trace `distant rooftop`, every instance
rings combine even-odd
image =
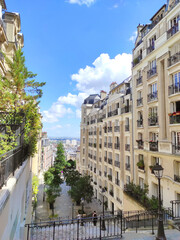
[[[99,100],[100,98],[101,97],[97,94],[90,94],[92,95],[88,95],[90,96],[88,97],[84,100],[84,104],[93,104]]]

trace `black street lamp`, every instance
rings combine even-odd
[[[104,194],[106,191],[103,187],[102,191],[103,201],[103,216],[102,223],[101,230],[105,231],[106,229],[104,215]]]
[[[158,192],[159,197],[158,195],[159,200],[158,215],[158,230],[156,238],[156,240],[166,240],[166,237],[164,232],[163,217],[162,207],[161,196],[160,181],[163,175],[163,170],[164,170],[162,166],[158,164],[157,164],[153,167],[153,171],[158,180],[158,186],[159,194]]]
[[[81,222],[81,226],[85,225],[83,224],[83,220],[82,217],[83,219],[84,209],[84,198],[81,198],[82,207],[82,211]]]

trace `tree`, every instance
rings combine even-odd
[[[54,165],[58,168],[60,172],[67,166],[68,166],[68,164],[65,158],[65,154],[63,144],[60,142],[57,147],[57,149],[55,161]]]
[[[72,186],[74,186],[76,183],[80,178],[81,174],[76,170],[69,169],[65,169],[64,171],[64,175],[66,180],[67,185]]]
[[[80,177],[78,181],[76,181],[75,185],[72,186],[71,190],[69,190],[69,193],[72,199],[78,204],[80,204],[82,198],[89,203],[90,202],[92,201],[93,193],[93,188],[91,184],[91,180],[90,176],[86,176],[88,175]]]
[[[24,134],[25,140],[24,144],[29,146],[29,154],[32,155],[36,152],[37,137],[42,126],[41,121],[41,115],[39,114],[38,99],[42,96],[42,92],[41,88],[46,84],[44,82],[40,83],[34,79],[37,75],[29,71],[25,65],[25,58],[21,49],[18,49],[15,53],[12,60],[5,56],[5,59],[8,66],[8,70],[6,76],[0,76],[0,100],[1,104],[0,108],[0,112],[8,112],[9,116],[10,117],[5,120],[9,120],[4,124],[8,125],[8,122],[18,125],[22,124],[25,120],[25,124],[24,128],[25,130]],[[13,138],[15,133],[13,132],[5,133],[8,137]],[[6,151],[5,142],[2,147],[0,141],[0,148]],[[12,143],[12,148],[14,147]],[[16,139],[13,140],[16,142]],[[12,124],[9,125],[12,126]]]
[[[47,202],[49,203],[50,207],[51,210],[52,208],[52,215],[54,215],[54,204],[57,197],[60,196],[61,189],[60,184],[62,184],[63,181],[62,180],[60,177],[60,174],[58,168],[52,167],[51,167],[44,173],[44,177],[45,187],[46,185],[45,191],[47,195]]]

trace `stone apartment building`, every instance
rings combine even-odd
[[[41,169],[42,171],[46,171],[53,165],[54,159],[54,155],[53,146],[51,143],[50,145],[50,141],[47,135],[47,132],[42,132],[41,147],[42,147],[41,156]]]
[[[123,81],[121,84],[112,83],[108,94],[102,91],[100,95],[96,94],[89,96],[82,105],[81,132],[81,143],[80,160],[78,168],[84,174],[86,173],[92,176],[95,196],[100,199],[102,198],[101,189],[105,187],[106,191],[104,194],[106,198],[110,210],[137,210],[142,208],[132,201],[124,194],[124,186],[132,181],[143,188],[145,183],[149,185],[149,197],[153,196],[157,197],[158,191],[156,178],[152,171],[152,166],[158,163],[164,168],[164,172],[161,184],[163,203],[164,207],[170,207],[173,202],[180,200],[180,31],[180,0],[175,1],[169,1],[160,8],[151,19],[149,24],[141,25],[137,27],[138,34],[133,51],[132,70],[132,77]]]

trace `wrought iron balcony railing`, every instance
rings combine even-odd
[[[150,45],[147,49],[147,55],[152,52],[155,48],[154,44],[152,45]]]
[[[156,67],[155,67],[151,68],[151,69],[147,71],[147,78],[149,78],[153,76],[157,73],[157,71]]]
[[[114,126],[114,132],[119,132],[120,130],[120,126]]]
[[[177,53],[173,55],[168,58],[168,67],[169,67],[176,63],[180,61],[180,52],[177,52]]]
[[[116,167],[120,168],[120,162],[119,161],[115,161],[114,164]]]
[[[171,115],[170,118],[170,124],[179,124],[180,122],[180,115],[176,115],[177,113],[173,113],[172,117]],[[178,113],[178,114],[179,114],[180,113]]]
[[[148,102],[154,101],[157,100],[158,92],[157,91],[155,92],[150,93],[146,96],[148,97]]]
[[[178,82],[178,83],[170,85],[168,88],[169,91],[169,95],[176,94],[176,93],[180,93],[180,82]]]
[[[115,143],[114,146],[115,149],[119,150],[120,148],[120,144],[119,143]]]
[[[158,141],[150,141],[149,143],[149,147],[150,151],[158,151]]]
[[[137,86],[141,84],[142,82],[142,76],[138,77],[136,80],[136,84]]]
[[[138,100],[137,98],[137,106],[139,106],[143,105],[143,98],[139,98]]]
[[[158,117],[156,116],[152,116],[148,118],[148,125],[150,126],[154,126],[158,125]]]
[[[175,154],[180,154],[180,144],[172,144],[172,153]]]
[[[108,158],[108,163],[112,165],[112,158]]]
[[[129,171],[130,171],[130,164],[128,163],[125,164],[125,169]]]
[[[126,151],[130,151],[130,144],[125,144],[125,149]]]
[[[144,141],[142,139],[138,139],[140,140],[137,140],[138,145],[138,149],[144,149]]]
[[[139,119],[141,120],[137,120],[137,127],[143,127],[143,119]]]
[[[167,31],[167,39],[168,39],[180,30],[179,29],[178,23],[177,23]]]

